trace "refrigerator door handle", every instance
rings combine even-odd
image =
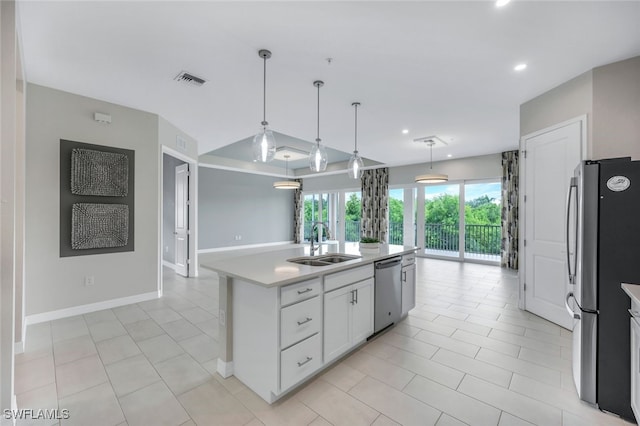
[[[570,284],[574,285],[576,281],[575,268],[572,272],[571,258],[570,245],[570,226],[571,214],[572,198],[572,194],[577,187],[576,180],[573,176],[570,181],[569,189],[567,197],[566,220],[566,249],[567,265],[569,281]],[[576,235],[576,249],[577,247],[577,233]],[[576,219],[576,229],[577,227],[577,216]]]
[[[573,292],[569,292],[566,296],[565,301],[565,307],[571,316],[575,319],[580,320],[581,316],[573,311],[569,304],[569,300],[573,297],[575,301],[575,298]]]

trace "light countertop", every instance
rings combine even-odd
[[[621,286],[622,288],[627,294],[631,299],[633,301],[638,304],[640,304],[640,285],[638,284],[622,283]]]
[[[333,244],[321,244],[320,250],[316,251],[315,256],[319,256],[333,253],[342,253],[361,256],[361,258],[326,266],[309,266],[288,262],[287,259],[304,256],[309,256],[309,244],[290,244],[279,250],[271,250],[260,253],[230,257],[223,259],[209,260],[205,257],[201,258],[200,265],[205,268],[213,270],[221,275],[236,278],[266,287],[280,286],[367,264],[390,257],[412,253],[416,251],[418,247],[395,245],[381,244],[378,252],[360,252],[358,242]]]

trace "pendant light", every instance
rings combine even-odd
[[[355,126],[354,149],[353,154],[350,158],[348,165],[347,172],[350,178],[355,179],[360,179],[362,175],[363,161],[361,157],[359,156],[357,148],[357,114],[358,108],[361,104],[358,102],[353,102],[351,106],[354,106],[355,112]]]
[[[262,130],[254,136],[252,147],[254,161],[261,162],[270,162],[274,157],[276,150],[276,142],[272,131],[268,127],[268,123],[266,120],[266,63],[267,59],[271,57],[271,51],[262,48],[258,53],[263,60],[263,121],[261,122]]]
[[[327,154],[325,148],[321,144],[321,140],[319,134],[320,124],[320,88],[324,85],[323,81],[317,80],[313,84],[318,90],[317,113],[317,133],[316,144],[312,149],[309,156],[310,164],[310,169],[315,172],[321,172],[326,170],[327,164]]]
[[[300,182],[296,181],[287,180],[285,181],[278,181],[274,182],[273,187],[279,189],[299,189],[300,187]],[[290,155],[286,154],[284,156],[286,163],[286,173],[285,175],[288,179],[288,161],[290,157]]]
[[[442,183],[448,181],[448,176],[445,174],[436,174],[432,173],[432,148],[435,143],[432,139],[428,138],[426,139],[416,139],[416,141],[421,141],[426,143],[430,148],[430,173],[421,175],[415,177],[415,182],[427,184],[432,183]]]

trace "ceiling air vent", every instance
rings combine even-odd
[[[188,73],[184,71],[183,71],[175,77],[174,80],[186,84],[199,87],[203,85],[206,81],[206,80]]]

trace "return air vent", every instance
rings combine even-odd
[[[174,80],[186,84],[199,87],[203,85],[206,81],[206,80],[188,73],[184,71],[183,71],[175,77]]]
[[[447,142],[446,142],[437,136],[433,135],[435,136],[430,136],[418,138],[414,139],[414,142],[418,142],[425,143],[428,145],[437,145],[439,144],[448,145]]]

